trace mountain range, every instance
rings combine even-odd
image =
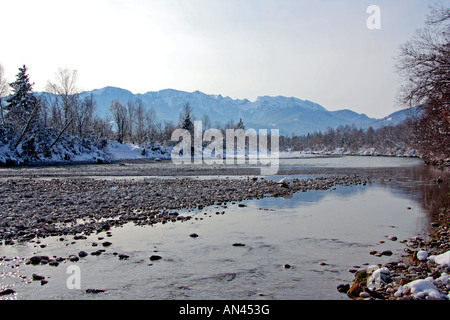
[[[263,129],[279,129],[281,134],[289,135],[293,134],[300,135],[320,131],[347,125],[365,129],[371,127],[375,129],[387,125],[395,125],[416,114],[416,109],[400,110],[381,119],[371,118],[364,114],[358,113],[348,109],[335,111],[329,111],[317,103],[292,97],[276,96],[278,97],[263,96],[259,97],[253,102],[246,99],[241,100],[223,96],[206,94],[199,91],[189,92],[167,89],[155,92],[148,92],[144,94],[136,94],[124,89],[113,87],[105,87],[105,88],[82,92],[79,97],[83,98],[92,94],[97,106],[97,114],[102,117],[106,117],[111,114],[109,110],[112,100],[117,100],[124,104],[130,101],[140,99],[147,108],[153,108],[159,121],[170,121],[178,123],[181,110],[186,103],[190,104],[193,110],[194,119],[201,119],[203,115],[208,115],[213,125],[217,123],[223,125],[232,120],[237,124],[242,117],[246,128]]]

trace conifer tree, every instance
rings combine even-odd
[[[194,125],[191,118],[192,118],[192,108],[189,103],[186,103],[184,107],[183,111],[181,115],[181,128],[187,130],[191,132],[193,132],[194,128]]]
[[[13,92],[11,96],[6,101],[5,109],[7,110],[6,121],[10,123],[18,129],[26,125],[36,112],[36,108],[38,104],[37,98],[33,95],[33,84],[30,83],[27,66],[23,65],[23,67],[19,68],[19,72],[16,76],[16,81],[10,84]]]

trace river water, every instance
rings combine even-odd
[[[354,275],[349,271],[398,259],[404,252],[405,245],[402,240],[426,233],[435,218],[436,202],[448,201],[448,184],[432,182],[441,173],[423,165],[421,160],[406,158],[362,157],[346,157],[281,159],[280,176],[266,178],[280,179],[284,170],[301,170],[294,176],[301,178],[319,175],[305,169],[335,168],[339,169],[378,170],[379,179],[366,185],[351,186],[338,186],[329,190],[319,190],[296,193],[290,198],[268,198],[244,201],[245,207],[230,203],[225,206],[209,207],[197,212],[185,212],[195,218],[188,221],[137,227],[131,223],[110,230],[112,234],[100,233],[81,241],[62,241],[57,237],[49,237],[36,242],[0,246],[0,289],[12,288],[17,293],[0,298],[22,300],[37,299],[224,299],[348,300],[347,296],[338,292],[336,288],[339,284],[352,282]],[[117,164],[98,166],[46,167],[47,172],[96,172],[97,178],[121,178],[120,170],[171,165],[165,162],[148,164],[142,163],[125,166]],[[89,253],[100,248],[91,246],[94,241],[100,243],[107,240],[113,244],[98,256],[89,255],[76,262],[64,261],[57,267],[46,265],[33,266],[24,264],[24,259],[34,255],[67,256],[83,250]],[[40,168],[4,169],[3,173],[23,173],[29,170],[44,170]],[[391,250],[394,256],[375,256],[368,253],[374,251]],[[30,280],[33,273],[45,276],[48,284]],[[99,294],[85,293],[90,288],[107,290]],[[162,259],[150,262],[151,255],[160,255]],[[118,259],[119,254],[126,254],[128,259]],[[396,241],[390,240],[392,236],[398,237]],[[74,282],[81,286],[72,288]],[[194,232],[198,237],[189,237]]]

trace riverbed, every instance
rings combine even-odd
[[[373,264],[382,264],[401,256],[405,247],[403,240],[429,231],[430,224],[435,221],[435,203],[448,202],[448,182],[438,183],[434,179],[447,173],[425,166],[420,159],[404,158],[342,156],[292,159],[280,159],[280,169],[277,176],[258,177],[258,169],[250,166],[233,166],[201,167],[193,165],[178,167],[169,162],[144,161],[97,165],[54,166],[0,169],[1,183],[45,183],[60,188],[60,194],[72,194],[72,202],[81,201],[80,196],[95,195],[116,201],[121,215],[133,213],[138,217],[137,207],[127,207],[126,201],[133,197],[132,191],[150,185],[170,186],[167,181],[195,181],[218,186],[227,183],[227,188],[244,184],[254,189],[250,183],[264,183],[273,188],[269,183],[287,177],[301,181],[314,181],[294,192],[270,193],[258,194],[248,198],[239,196],[199,206],[172,208],[166,212],[168,218],[155,223],[145,223],[137,218],[99,228],[101,221],[111,219],[120,220],[120,216],[91,216],[79,211],[80,221],[67,221],[67,227],[96,220],[95,232],[80,234],[69,233],[24,239],[4,239],[0,248],[0,291],[10,289],[14,292],[0,298],[23,300],[46,299],[157,299],[306,300],[348,300],[336,289],[339,284],[351,282],[355,271]],[[9,209],[26,208],[38,193],[34,191],[27,196],[10,199]],[[63,182],[72,180],[77,187],[81,183],[103,187],[77,193],[74,189],[65,189]],[[44,256],[49,258],[40,264],[29,263],[32,256]],[[43,207],[51,208],[43,191],[39,195]],[[321,178],[335,181],[322,188],[323,184]],[[121,189],[121,182],[136,189]],[[343,183],[343,177],[351,177],[351,183]],[[95,211],[95,205],[81,207]],[[374,251],[387,253],[380,255],[368,254]],[[108,203],[98,202],[98,210]],[[4,223],[3,232],[11,231]],[[161,195],[168,190],[160,189]]]

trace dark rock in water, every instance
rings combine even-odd
[[[439,223],[435,222],[431,223],[431,226],[434,227],[438,227],[441,225]]]
[[[112,243],[108,241],[106,241],[101,244],[105,247],[109,247],[108,246],[112,245]]]
[[[84,251],[80,251],[78,254],[78,256],[82,258],[82,257],[86,257],[88,254],[88,253]]]
[[[44,276],[36,274],[33,274],[32,277],[32,279],[37,281],[42,280],[46,279],[45,278]]]
[[[244,204],[238,204],[239,207],[248,207]]]
[[[190,237],[195,238],[199,237],[198,236],[198,234],[194,233],[190,234]]]
[[[149,258],[151,262],[152,261],[156,261],[162,259],[162,257],[158,255],[153,255]]]
[[[0,296],[8,295],[16,293],[15,292],[15,291],[11,289],[5,289],[7,290],[0,291]]]
[[[69,261],[74,262],[79,261],[79,257],[74,255],[70,255],[72,256],[69,256]]]
[[[119,254],[118,256],[120,260],[126,260],[130,257],[128,255],[124,254]]]
[[[246,245],[242,243],[241,243],[233,243],[233,246],[238,247],[242,247]]]
[[[59,265],[59,262],[58,262],[54,260],[51,261],[50,260],[48,264],[51,266],[55,266],[55,267]]]
[[[46,280],[41,280],[41,285],[44,285],[48,283],[48,281]]]
[[[348,284],[341,284],[337,286],[337,290],[342,293],[347,293],[350,288],[350,285]]]
[[[85,292],[87,293],[91,293],[95,294],[102,293],[106,292],[106,290],[102,289],[86,289]]]
[[[47,262],[48,262],[49,258],[48,256],[34,256],[29,259],[31,264],[36,265],[37,265],[44,261]]]
[[[283,267],[287,269],[291,268],[291,265],[287,264],[284,264]]]
[[[384,250],[386,251],[381,252],[381,255],[390,256],[393,254],[392,251],[388,250]]]

